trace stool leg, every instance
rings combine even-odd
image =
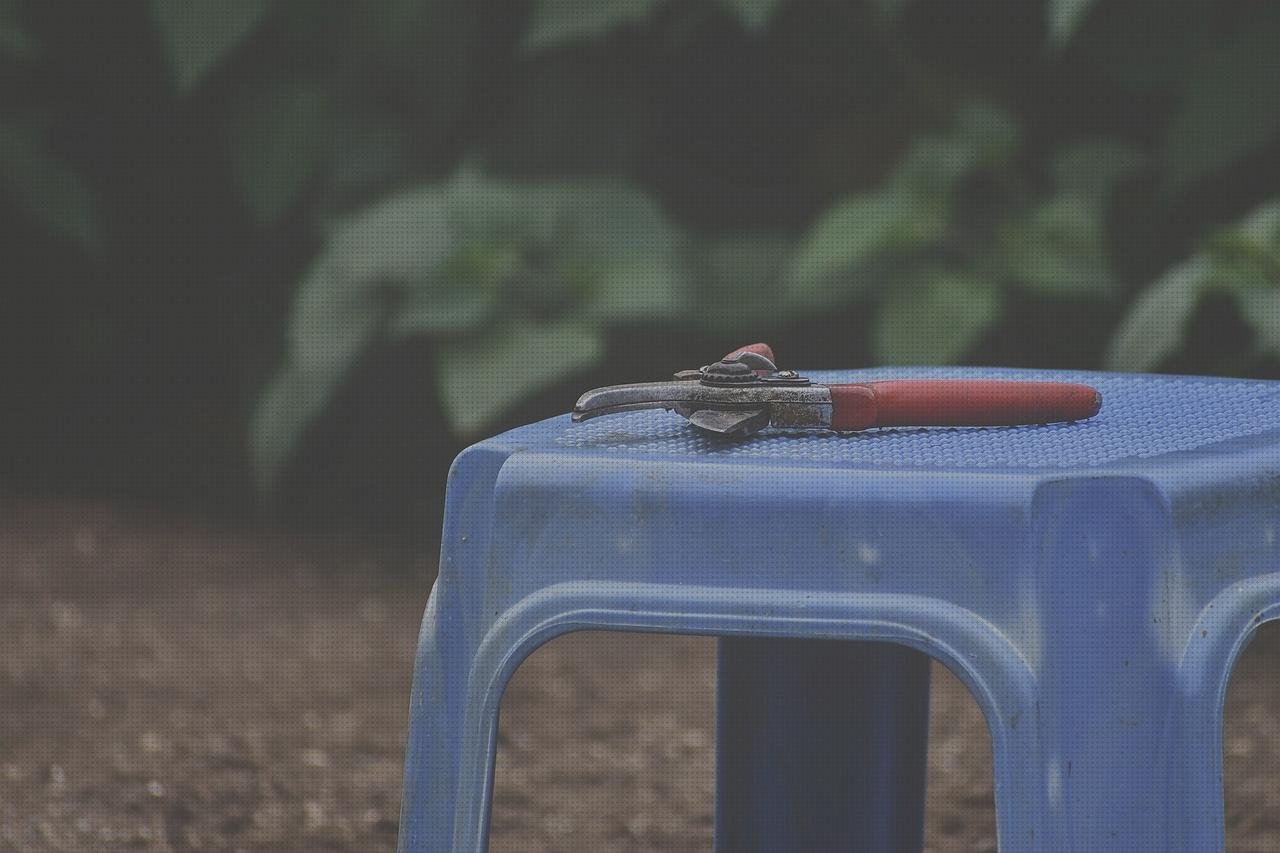
[[[1032,721],[1039,753],[1020,756],[1028,766],[1020,778],[1040,778],[1040,785],[1010,792],[1043,818],[1035,839],[1005,825],[1000,840],[1012,849],[1122,853],[1154,849],[1167,853],[1213,853],[1222,849],[1220,758],[1217,733],[1221,720],[1214,691],[1190,688],[1178,675],[1197,609],[1188,602],[1178,538],[1160,495],[1147,483],[1126,477],[1047,484],[1035,496],[1033,532],[1042,605],[1039,610],[1044,646],[1037,667],[1039,693]]]
[[[399,850],[408,853],[472,853],[484,849],[493,774],[494,742],[500,694],[478,690],[491,673],[472,666],[478,655],[473,644],[466,642],[464,630],[449,610],[438,604],[445,597],[439,584],[427,610],[413,683],[402,802]]]
[[[841,851],[900,853],[922,848],[928,719],[929,657],[907,647],[883,643],[743,637],[727,637],[720,640],[718,684],[716,850],[722,853]]]
[[[493,485],[507,456],[476,445],[459,456],[451,469],[442,541],[440,571],[427,604],[420,633],[411,695],[398,849],[403,853],[479,853],[485,849],[492,787],[498,711],[505,679],[518,662],[511,654],[516,640],[486,644],[496,618],[515,603],[478,581],[490,573],[493,502]],[[529,627],[509,619],[516,638]]]

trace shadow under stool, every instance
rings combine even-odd
[[[721,853],[919,850],[922,840],[929,656],[941,661],[967,683],[991,730],[999,848],[1003,851],[1222,851],[1222,708],[1232,665],[1261,622],[1280,617],[1280,383],[1202,378],[978,369],[907,369],[805,374],[826,383],[917,377],[1058,380],[1090,384],[1102,391],[1103,411],[1089,422],[1008,428],[887,429],[844,436],[766,432],[733,444],[704,438],[674,413],[635,412],[572,425],[567,415],[510,431],[467,449],[450,470],[439,574],[423,619],[411,702],[400,838],[401,851],[472,853],[485,850],[500,697],[515,668],[535,647],[564,632],[585,629],[702,634],[718,636],[716,847]]]

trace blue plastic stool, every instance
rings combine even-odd
[[[1057,379],[1093,384],[1103,393],[1103,412],[1088,423],[1013,428],[884,430],[850,436],[762,434],[737,444],[703,439],[674,413],[638,412],[572,425],[567,415],[518,429],[468,449],[450,471],[440,573],[424,616],[412,698],[400,841],[402,851],[482,851],[486,843],[499,700],[511,672],[535,647],[566,631],[591,628],[720,636],[717,846],[722,852],[904,851],[921,846],[928,669],[925,655],[939,659],[965,681],[983,710],[991,731],[1000,850],[1217,852],[1224,846],[1220,726],[1231,666],[1259,623],[1280,616],[1280,383],[1148,376],[937,369],[811,374],[822,383],[916,376]]]

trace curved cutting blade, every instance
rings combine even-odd
[[[580,422],[602,415],[646,409],[663,409],[674,410],[708,432],[720,435],[747,435],[771,424],[791,428],[830,428],[832,404],[830,392],[826,386],[810,384],[793,384],[760,380],[741,384],[714,385],[696,381],[671,380],[667,382],[643,383],[602,387],[587,392],[580,397],[572,412],[572,421]]]
[[[689,422],[703,431],[724,437],[742,437],[750,435],[769,425],[770,419],[768,408],[747,410],[725,410],[703,409],[695,411],[689,415]]]

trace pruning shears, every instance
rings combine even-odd
[[[937,427],[1029,425],[1085,420],[1099,413],[1102,396],[1092,387],[1072,383],[955,379],[937,380],[919,379],[828,385],[815,383],[792,370],[778,370],[772,348],[759,342],[734,351],[712,364],[676,373],[673,380],[601,387],[581,395],[572,413],[572,421],[578,422],[602,415],[645,409],[672,409],[705,434],[734,438],[749,436],[766,427],[854,432],[877,427]]]

